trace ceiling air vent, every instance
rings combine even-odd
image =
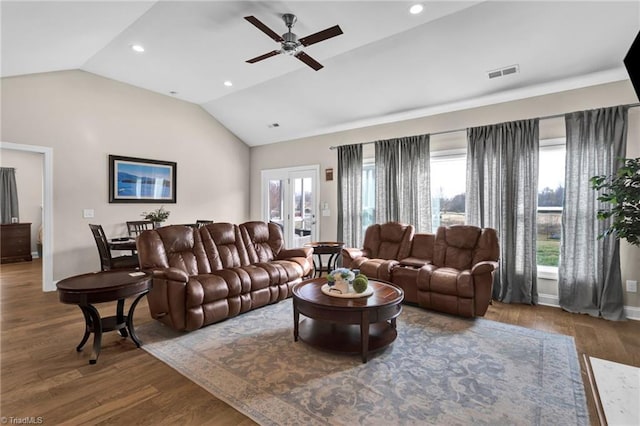
[[[490,80],[491,79],[492,79],[504,76],[511,74],[515,74],[519,72],[519,66],[517,65],[513,65],[511,66],[506,67],[499,69],[486,72]]]

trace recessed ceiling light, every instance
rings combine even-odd
[[[141,53],[145,51],[145,50],[143,46],[138,44],[133,44],[135,45],[131,45],[131,49],[136,52]]]
[[[224,83],[223,83],[226,87],[230,87],[234,85],[233,84],[231,81],[224,81]]]
[[[423,5],[421,4],[416,4],[412,6],[411,6],[409,10],[410,13],[415,15],[421,13],[423,10]]]

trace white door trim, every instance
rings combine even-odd
[[[43,226],[43,234],[42,287],[43,291],[55,291],[56,289],[53,279],[53,196],[53,148],[42,146],[12,143],[8,142],[0,142],[0,149],[6,149],[27,152],[43,153],[43,216],[42,220]]]

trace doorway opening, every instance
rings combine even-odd
[[[56,289],[53,280],[53,149],[49,147],[4,142],[0,142],[0,149],[39,153],[43,154],[42,163],[43,171],[42,190],[43,194],[42,223],[42,287],[43,291],[55,291]]]

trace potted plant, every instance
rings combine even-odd
[[[595,176],[591,178],[592,189],[604,191],[598,198],[599,201],[608,203],[612,205],[610,210],[599,210],[597,216],[601,221],[612,217],[612,224],[600,237],[604,237],[613,233],[617,238],[626,239],[631,245],[640,246],[640,158],[624,159],[624,163],[613,176]]]
[[[166,210],[162,205],[161,207],[152,211],[148,212],[144,212],[140,215],[146,220],[153,222],[154,229],[155,228],[159,227],[161,223],[165,221],[170,215],[170,211]]]

